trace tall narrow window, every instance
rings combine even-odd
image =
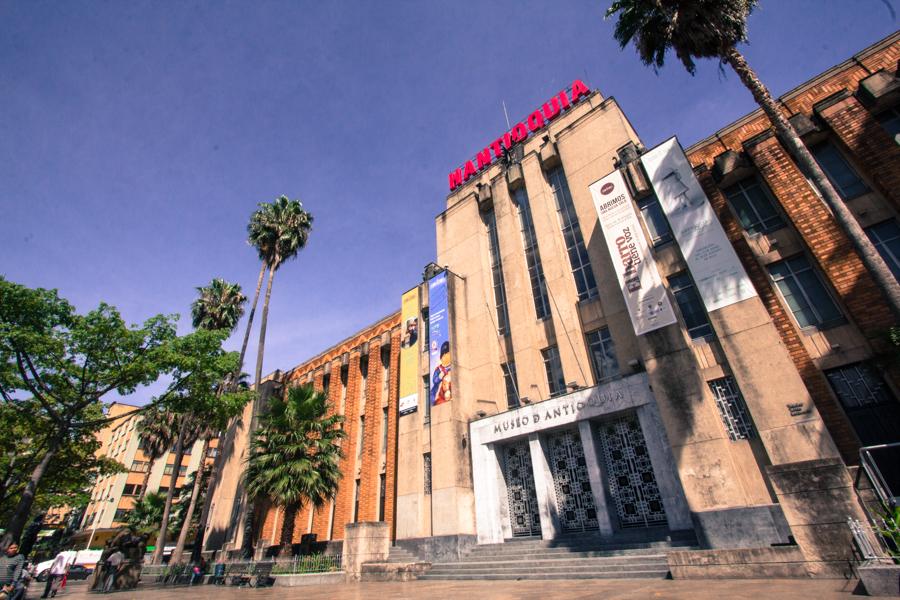
[[[725,428],[731,440],[735,441],[754,437],[754,430],[742,395],[733,377],[728,376],[707,382],[714,397]]]
[[[355,484],[354,503],[352,520],[354,523],[358,522],[359,510],[360,484],[360,479],[356,479]]]
[[[786,303],[794,315],[800,327],[825,326],[841,321],[842,313],[804,255],[794,257],[770,264],[768,268],[771,275]]]
[[[826,376],[846,413],[863,446],[895,442],[897,433],[900,429],[900,406],[880,375],[867,363],[857,363],[825,371]]]
[[[424,479],[423,490],[425,495],[431,495],[432,491],[432,466],[431,453],[423,453],[424,475]]]
[[[363,415],[359,417],[359,429],[357,443],[357,464],[359,464],[361,460],[363,451],[364,444],[365,426],[365,416]]]
[[[541,351],[549,386],[550,396],[554,397],[565,393],[566,389],[565,381],[559,353],[557,346],[551,346]]]
[[[513,199],[518,209],[519,218],[526,260],[533,296],[537,319],[546,319],[551,315],[549,299],[540,256],[539,250],[527,193],[524,187],[516,190],[513,195]]]
[[[330,381],[331,377],[330,374],[323,375],[322,383],[323,389],[322,387],[322,392],[325,397],[328,398],[330,385]]]
[[[879,122],[890,137],[896,139],[896,137],[900,132],[900,107],[892,107],[878,114],[875,118]]]
[[[390,344],[381,348],[382,376],[382,394],[381,398],[386,401],[389,397],[390,363]]]
[[[829,141],[826,141],[809,148],[816,160],[841,197],[845,200],[852,199],[870,190],[834,144]]]
[[[664,244],[672,240],[672,236],[670,227],[663,211],[655,194],[652,194],[638,201],[640,211],[651,238],[651,242],[654,247]]]
[[[368,355],[361,355],[359,359],[360,381],[359,405],[364,406],[366,402],[367,394],[368,362],[369,364]]]
[[[340,370],[340,375],[341,391],[339,409],[339,414],[344,414],[345,412],[347,392],[348,378],[348,374],[349,370],[348,366],[342,366]]]
[[[384,407],[382,410],[382,435],[381,454],[384,455],[386,454],[388,439],[388,408]]]
[[[498,334],[505,336],[508,332],[508,314],[504,279],[500,251],[495,212],[491,210],[483,215],[487,229],[493,286],[496,310]]]
[[[573,275],[576,285],[579,300],[584,300],[597,295],[597,287],[573,202],[565,174],[562,167],[555,167],[547,176],[555,197],[563,235]]]
[[[510,361],[501,365],[504,379],[507,402],[508,408],[515,408],[519,406],[519,399],[517,391],[517,376],[515,363],[514,361]]]
[[[335,511],[335,507],[336,503],[333,499],[331,502],[329,516],[328,535],[328,539],[331,540],[333,539],[334,529]]]
[[[421,332],[423,341],[422,346],[422,350],[427,353],[429,350],[430,330],[429,323],[429,307],[426,306],[422,308],[421,314],[422,324]]]
[[[895,278],[900,279],[900,227],[895,220],[892,219],[869,227],[864,230],[877,250],[891,270]]]
[[[588,333],[586,336],[596,380],[598,383],[615,376],[619,374],[619,368],[611,336],[607,327],[602,328]]]
[[[761,233],[775,230],[784,226],[784,222],[776,209],[768,191],[755,176],[727,187],[723,191],[734,210],[744,229],[751,233]]]
[[[386,490],[386,476],[383,472],[380,476],[379,487],[379,504],[378,521],[385,521],[385,512]]]
[[[423,424],[427,425],[430,423],[431,411],[431,405],[429,393],[430,387],[430,377],[427,375],[423,377],[423,387],[424,393],[419,396],[424,399],[424,413]]]
[[[670,289],[675,297],[685,322],[689,334],[692,339],[698,339],[711,335],[712,331],[705,308],[690,276],[685,272],[668,277],[668,281]]]

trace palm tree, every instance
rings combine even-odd
[[[184,512],[184,519],[175,548],[170,559],[172,565],[180,562],[184,549],[198,499],[200,495],[204,477],[206,460],[211,440],[219,436],[221,429],[220,424],[207,421],[197,421],[197,437],[203,440],[199,466],[193,477],[194,481],[190,482],[192,490],[187,508]]]
[[[171,412],[160,408],[155,408],[144,413],[139,425],[141,444],[143,452],[148,459],[148,463],[142,482],[140,499],[147,495],[149,479],[154,463],[171,449],[174,442],[175,434],[173,430],[175,417]]]
[[[197,329],[214,330],[224,329],[230,331],[234,329],[242,316],[247,298],[243,293],[239,284],[230,283],[220,278],[214,278],[207,287],[196,287],[199,294],[191,306],[192,320],[193,327]]]
[[[269,274],[261,319],[257,360],[254,382],[258,390],[261,381],[268,311],[274,277],[275,273],[283,263],[296,257],[299,251],[306,246],[313,219],[312,215],[303,209],[300,200],[291,200],[282,195],[270,204],[260,204],[260,208],[254,212],[248,226],[249,242],[256,248],[264,266],[268,268]]]
[[[900,318],[900,285],[793,127],[785,117],[768,90],[748,64],[736,45],[747,40],[746,20],[759,0],[615,0],[605,14],[608,19],[618,13],[614,34],[622,49],[633,41],[642,62],[657,69],[663,66],[667,51],[671,48],[691,75],[695,72],[694,58],[716,58],[733,69],[765,113],[790,153],[818,189],[838,223],[842,227],[885,296],[896,318]]]
[[[291,543],[295,513],[307,502],[318,508],[335,497],[341,477],[339,465],[342,457],[340,442],[346,435],[341,428],[343,416],[335,414],[327,417],[327,403],[325,395],[314,390],[312,384],[306,384],[272,396],[265,412],[260,417],[260,428],[252,434],[248,463],[244,478],[244,487],[249,499],[268,498],[276,505],[285,508],[285,519],[280,542],[287,544]]]
[[[158,527],[162,517],[163,510],[165,503],[165,495],[155,492],[150,492],[142,496],[135,504],[132,510],[128,515],[127,520],[127,524],[135,533],[142,534],[150,534]]]

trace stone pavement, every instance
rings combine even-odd
[[[550,598],[580,599],[599,598],[615,600],[650,599],[679,600],[759,600],[801,598],[810,600],[852,599],[856,581],[830,580],[582,580],[578,581],[422,581],[403,583],[372,583],[254,589],[211,586],[147,588],[107,595],[108,600],[239,600],[348,600],[447,599],[478,600],[485,599],[508,600],[542,600]],[[68,600],[99,600],[101,596],[88,593],[86,583],[73,581],[58,598]],[[37,599],[43,590],[43,586],[29,591],[28,600]]]

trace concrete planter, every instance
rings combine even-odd
[[[864,587],[868,595],[873,596],[889,596],[900,597],[900,565],[894,564],[873,564],[858,567],[857,571]]]

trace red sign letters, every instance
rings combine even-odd
[[[467,160],[464,166],[453,171],[449,175],[449,185],[451,192],[492,163],[496,159],[500,158],[505,150],[510,150],[514,144],[521,142],[528,138],[530,134],[539,130],[590,93],[589,89],[580,79],[576,79],[571,86],[571,96],[564,90],[543,104],[542,108],[536,110],[530,114],[524,122],[520,122],[514,125],[511,130],[505,133],[476,154],[475,161]]]

